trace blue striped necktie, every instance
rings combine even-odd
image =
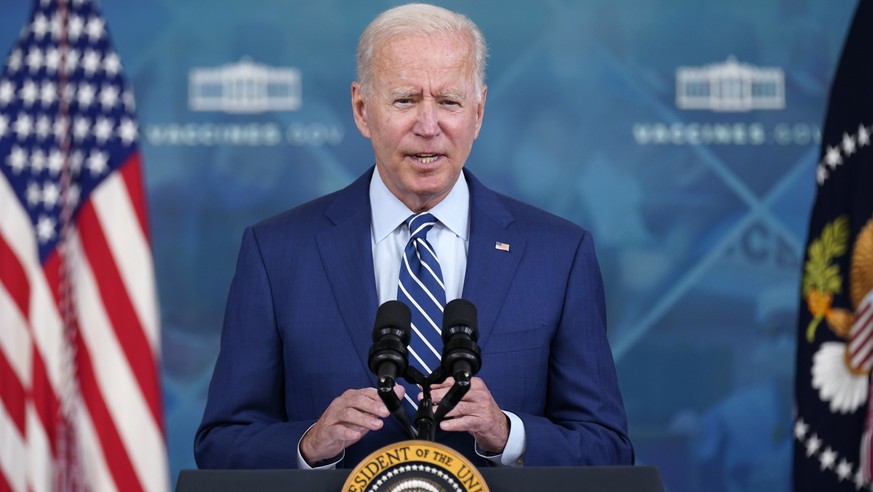
[[[433,248],[426,238],[427,233],[436,223],[435,217],[429,213],[414,214],[406,220],[410,233],[410,238],[405,248],[400,268],[397,299],[409,305],[412,316],[412,333],[409,346],[410,364],[426,376],[440,366],[442,348],[441,329],[445,299],[445,288],[439,261]],[[407,402],[417,409],[416,397],[420,390],[414,385],[407,383]]]

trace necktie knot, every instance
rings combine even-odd
[[[407,219],[406,223],[409,229],[410,235],[410,240],[421,239],[425,239],[428,232],[436,223],[436,218],[430,213],[421,213],[419,214],[414,214]]]

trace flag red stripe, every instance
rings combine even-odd
[[[32,394],[33,404],[39,419],[41,422],[48,440],[52,455],[57,457],[57,429],[58,419],[60,412],[60,404],[57,396],[50,383],[43,358],[36,346],[33,347]]]
[[[91,357],[81,336],[76,339],[75,345],[76,355],[76,365],[78,369],[78,380],[81,397],[93,423],[108,468],[118,489],[123,491],[132,490],[142,490],[142,486],[139,481],[130,458],[124,446],[111,414],[101,393],[91,362]],[[62,267],[60,258],[55,251],[45,264],[49,287],[54,297],[56,306],[61,303],[58,297],[59,287],[59,279],[58,274]]]
[[[76,342],[77,352],[77,363],[79,370],[81,395],[92,421],[102,449],[105,460],[118,490],[125,491],[137,491],[143,489],[128,455],[111,414],[100,392],[96,377],[91,362],[91,357],[81,337]]]
[[[5,474],[0,469],[0,491],[4,492],[13,490],[11,486],[7,480]]]
[[[2,351],[0,351],[0,400],[17,428],[22,436],[26,435],[25,399],[26,395],[25,389],[11,365]]]
[[[142,167],[140,153],[137,151],[132,153],[130,157],[118,170],[126,187],[132,205],[134,209],[140,226],[146,241],[150,243],[150,238],[145,189],[142,173]]]
[[[158,427],[162,429],[160,389],[156,377],[158,373],[156,361],[149,349],[150,345],[131,301],[127,294],[126,287],[113,259],[113,254],[106,240],[97,217],[93,202],[89,202],[83,205],[78,218],[79,231],[84,251],[95,277],[103,304],[116,336]]]
[[[30,286],[26,273],[17,256],[0,233],[0,283],[6,286],[7,290],[15,303],[17,304],[22,315],[25,320],[29,320],[29,314]]]

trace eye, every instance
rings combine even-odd
[[[399,106],[408,106],[414,103],[412,98],[398,98],[394,100],[394,105]]]

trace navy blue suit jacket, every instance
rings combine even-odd
[[[195,438],[195,457],[200,468],[296,468],[298,440],[335,398],[347,390],[375,386],[375,378],[366,367],[373,323],[378,304],[371,246],[369,188],[372,168],[348,187],[272,217],[246,230],[227,304],[220,353],[215,367],[203,420]],[[465,170],[470,189],[471,229],[463,297],[477,306],[482,362],[481,376],[500,407],[521,417],[527,433],[525,465],[590,465],[631,464],[634,454],[626,431],[626,418],[607,337],[603,285],[590,234],[573,223],[489,190]],[[399,426],[388,418],[386,425],[348,448],[340,467],[353,467],[368,454],[385,445],[407,438]],[[470,434],[438,432],[437,439],[464,454],[478,466],[487,463],[476,455]],[[497,241],[511,246],[508,252],[494,248]]]

